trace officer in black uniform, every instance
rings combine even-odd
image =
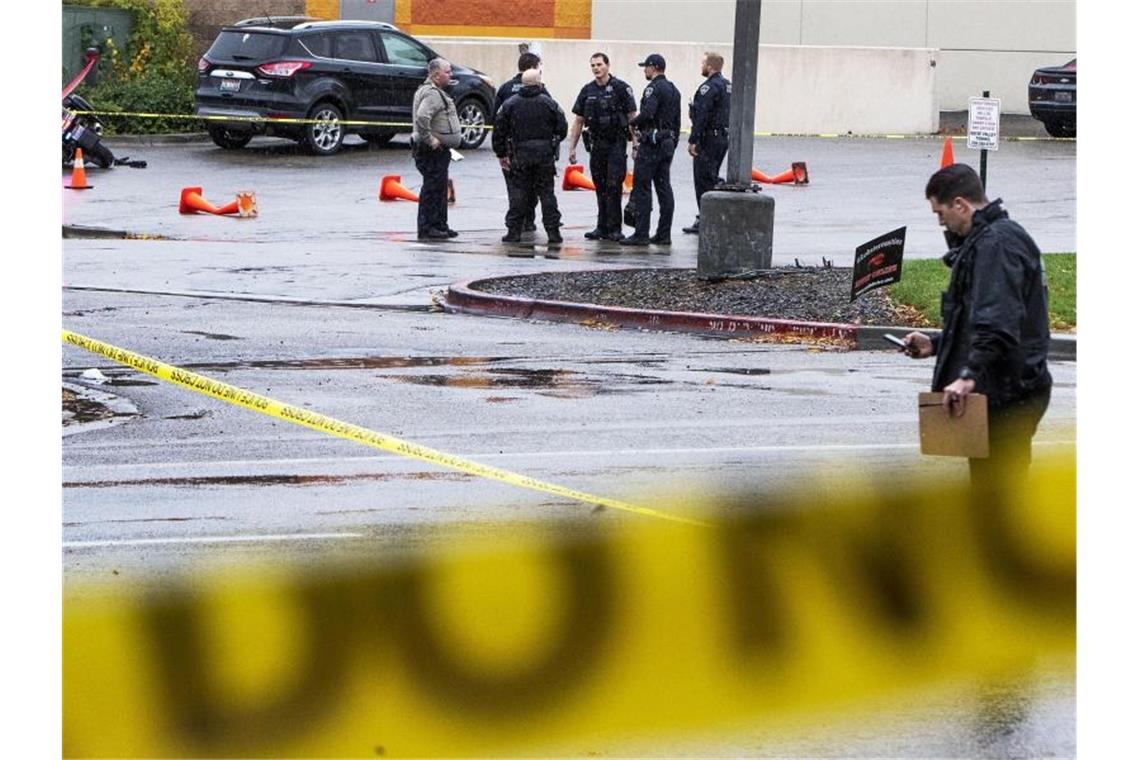
[[[543,219],[549,245],[558,245],[563,241],[559,230],[561,217],[554,192],[554,176],[559,144],[567,136],[568,128],[566,117],[559,105],[543,90],[539,69],[530,69],[522,74],[521,82],[523,86],[516,95],[511,96],[497,111],[492,139],[492,147],[504,171],[509,174],[509,209],[506,216],[507,234],[502,238],[502,242],[519,242],[526,211],[533,208],[531,199],[537,197],[541,203]]]
[[[716,53],[709,52],[704,54],[701,64],[701,74],[707,79],[698,89],[689,108],[691,130],[688,142],[688,152],[693,158],[694,187],[698,205],[698,215],[692,226],[683,228],[684,233],[699,233],[699,210],[701,196],[719,182],[719,169],[728,148],[728,136],[731,90],[731,82],[722,75],[724,57]]]
[[[649,244],[670,245],[674,200],[670,179],[670,169],[680,129],[680,109],[681,95],[677,89],[664,75],[666,64],[662,55],[654,53],[648,56],[640,65],[644,67],[645,78],[651,81],[643,92],[639,112],[632,123],[638,133],[634,148],[634,169],[632,202],[636,210],[636,225],[634,234],[622,240],[621,245],[644,246]],[[651,239],[648,235],[652,208],[651,185],[655,188],[660,209],[657,231]]]
[[[626,144],[630,138],[629,124],[637,110],[631,86],[609,74],[609,57],[599,52],[590,57],[590,66],[595,79],[582,88],[572,109],[575,119],[571,128],[568,159],[571,164],[577,163],[576,149],[579,137],[586,126],[584,142],[590,154],[590,171],[596,190],[598,208],[597,227],[584,235],[591,240],[603,239],[618,241],[622,239],[621,194],[626,172]]]
[[[530,69],[541,69],[541,59],[536,53],[526,52],[521,54],[518,60],[518,73],[500,86],[496,93],[492,111],[492,120],[502,105],[513,95],[517,94],[522,88],[522,73]],[[539,200],[535,196],[527,209],[522,229],[527,232],[536,230],[535,221],[535,208]],[[507,187],[509,200],[511,192],[511,173],[504,169],[503,174]],[[544,85],[543,92],[547,92]]]

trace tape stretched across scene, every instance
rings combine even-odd
[[[463,458],[380,433],[306,409],[272,399],[65,329],[62,333],[63,342],[86,350],[168,382],[258,413],[405,457],[416,459],[476,476],[585,503],[689,525],[706,525],[702,521],[568,488]]]
[[[258,124],[315,124],[322,120],[294,117],[274,117],[231,115],[209,115],[72,109],[71,114],[110,117],[125,117],[151,119],[179,119],[220,122],[246,122]],[[882,139],[895,140],[944,140],[948,135],[915,133],[909,134],[881,133],[810,133],[753,131],[753,136],[760,138]],[[409,122],[394,121],[354,120],[343,119],[338,122],[345,126],[394,127],[410,130],[413,125]],[[1063,138],[1032,136],[1010,136],[1001,138],[1002,142],[1059,141],[1075,142],[1075,138]],[[485,131],[494,131],[494,126],[490,124],[468,125],[463,129],[479,129]],[[966,140],[965,134],[949,137],[954,140]],[[691,134],[691,129],[680,129],[680,134]]]
[[[678,738],[695,731],[715,748],[729,746],[709,732],[723,728],[751,753],[785,729],[810,725],[813,737],[825,737],[834,725],[892,736],[900,720],[977,720],[976,702],[992,684],[1009,685],[1028,698],[1039,678],[1073,679],[1076,605],[1075,469],[1071,455],[1060,462],[1039,461],[1024,488],[971,500],[965,487],[927,480],[908,486],[893,472],[876,477],[853,467],[839,487],[805,476],[811,492],[772,495],[699,493],[709,513],[723,516],[707,529],[649,520],[513,523],[477,532],[426,526],[401,538],[402,552],[379,555],[367,538],[343,560],[325,551],[317,564],[225,567],[179,576],[67,586],[63,614],[63,746],[67,757],[549,757],[638,754],[669,755]],[[922,713],[923,698],[963,689],[962,711]]]

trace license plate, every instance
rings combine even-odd
[[[220,90],[224,92],[235,92],[240,90],[241,83],[240,80],[234,79],[223,79],[220,83]]]
[[[1072,102],[1073,98],[1071,92],[1060,91],[1055,93],[1055,97],[1056,101],[1061,102]]]

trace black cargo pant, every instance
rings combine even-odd
[[[591,145],[590,158],[590,169],[592,180],[595,184],[598,209],[597,220],[597,228],[602,235],[622,232],[621,200],[623,184],[626,172],[626,139],[602,139],[594,138]]]
[[[510,232],[522,231],[528,211],[533,215],[536,200],[541,203],[544,228],[549,232],[559,230],[561,217],[554,190],[554,179],[556,172],[554,163],[520,166],[512,165],[508,183],[509,205],[506,217],[506,226]]]
[[[719,181],[719,169],[728,149],[728,139],[726,134],[705,137],[697,143],[698,154],[693,158],[693,169],[694,187],[699,209],[701,196],[706,192],[713,189]]]
[[[536,213],[535,214],[538,197],[532,197],[523,219],[523,225],[520,230],[526,227],[534,224]],[[511,172],[507,170],[503,170],[503,175],[507,190],[509,203],[512,196],[512,183],[516,181]],[[511,225],[510,209],[505,216],[505,224],[509,229]]]
[[[988,409],[989,445],[989,458],[970,458],[971,489],[976,506],[981,509],[999,499],[1004,492],[1019,493],[1027,477],[1031,459],[1031,441],[1050,401],[1051,389],[1047,388],[1026,398]]]
[[[434,150],[430,149],[426,144],[417,144],[414,154],[415,164],[423,179],[419,195],[420,198],[417,217],[417,233],[421,236],[433,229],[443,231],[448,231],[447,183],[450,158],[450,150],[442,146]]]
[[[660,209],[657,230],[657,234],[666,237],[671,236],[671,228],[674,209],[674,199],[670,177],[670,169],[676,145],[675,138],[665,138],[656,145],[651,145],[646,142],[640,143],[634,165],[633,191],[631,200],[635,208],[637,220],[634,237],[649,237],[650,218],[653,204],[650,191],[651,185],[655,188]]]

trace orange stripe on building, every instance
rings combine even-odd
[[[321,19],[334,20],[340,18],[340,0],[306,0],[305,7],[305,15]]]
[[[555,0],[534,0],[524,3],[513,0],[414,0],[412,8],[412,22],[413,26],[426,25],[436,25],[481,27],[485,26],[516,27],[555,27]]]

